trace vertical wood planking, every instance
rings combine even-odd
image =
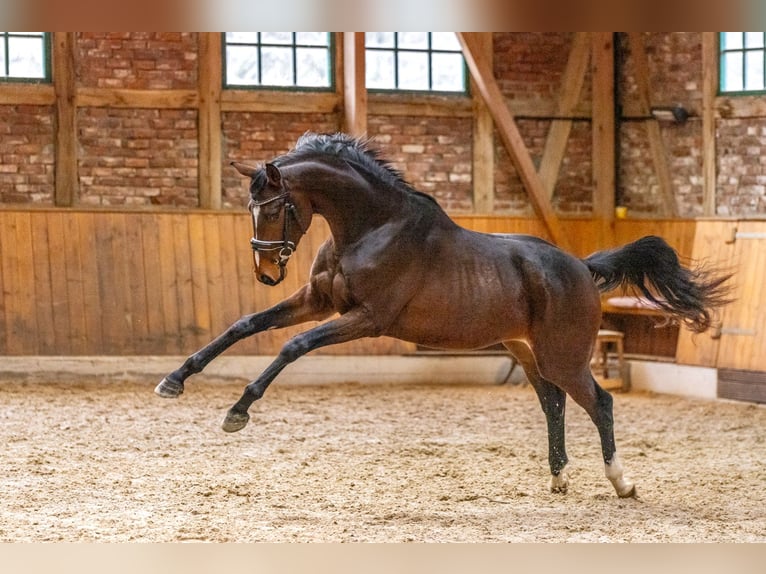
[[[87,354],[100,354],[105,353],[102,319],[103,300],[101,295],[98,256],[100,247],[97,240],[96,222],[99,216],[92,213],[79,213],[73,214],[78,221],[78,234],[76,238],[79,242],[81,254],[81,270],[83,298],[83,311],[86,330],[86,346],[83,352]]]
[[[50,302],[53,314],[51,327],[54,337],[55,345],[61,354],[68,354],[72,352],[71,343],[71,329],[70,322],[71,318],[67,288],[67,269],[65,252],[69,221],[66,214],[60,213],[41,214],[48,229],[47,238],[48,263],[50,268],[51,290],[51,297]]]
[[[190,262],[192,294],[194,337],[193,336],[195,350],[208,342],[212,337],[211,312],[208,294],[208,270],[206,265],[204,215],[199,214],[191,214],[187,216],[188,222],[188,235]]]
[[[9,227],[7,213],[0,211],[0,354],[3,354],[8,349],[8,340],[6,330],[6,325],[10,322],[12,315],[10,311],[6,311],[7,303],[7,296],[4,281],[4,270],[3,261],[10,257],[10,249],[6,244],[4,238],[3,229]]]
[[[734,251],[734,255],[726,260],[736,265],[735,288],[733,294],[735,301],[724,309],[722,319],[722,331],[716,367],[755,371],[766,371],[766,300],[766,239],[741,237],[726,246]],[[764,223],[757,222],[739,221],[736,226],[738,233],[764,233]]]
[[[156,270],[159,277],[159,289],[156,296],[161,300],[162,314],[162,329],[165,352],[170,354],[181,352],[184,347],[182,343],[182,326],[179,318],[180,290],[179,286],[180,278],[176,261],[176,253],[174,231],[173,225],[174,221],[172,217],[161,215],[154,215],[158,227],[157,234],[158,239],[157,248],[159,259],[159,264]]]
[[[690,255],[695,260],[705,260],[712,265],[727,265],[734,262],[734,245],[726,242],[726,238],[730,237],[737,223],[733,221],[701,221],[696,223],[696,229]],[[676,354],[677,363],[712,367],[716,366],[719,354],[721,340],[713,337],[715,331],[713,330],[697,335],[682,327],[679,332]],[[729,310],[723,310],[724,317],[728,314]],[[735,282],[739,281],[741,277],[735,277]]]
[[[166,248],[160,242],[158,220],[156,214],[142,214],[140,220],[142,239],[142,284],[138,288],[142,290],[145,300],[146,338],[142,346],[146,354],[159,354],[166,351],[165,343],[166,339],[164,320],[164,303],[161,268],[161,251]]]
[[[125,282],[128,306],[126,310],[126,316],[129,317],[131,326],[130,339],[126,347],[126,351],[137,354],[146,354],[151,353],[150,334],[148,326],[146,279],[144,269],[143,220],[147,217],[143,214],[137,214],[125,213],[120,215],[120,219],[123,223],[124,233],[123,237],[124,241],[121,247],[121,253],[125,259],[124,265],[127,271]]]
[[[178,304],[180,347],[181,353],[188,354],[198,349],[197,337],[199,328],[196,323],[194,303],[194,289],[193,282],[189,216],[181,214],[175,214],[170,216],[173,233],[173,247],[175,256],[176,292]]]
[[[86,354],[88,346],[88,339],[87,326],[85,320],[85,302],[84,298],[81,253],[81,245],[79,239],[79,224],[78,217],[67,217],[63,255],[64,260],[66,287],[66,294],[69,311],[69,340],[72,354]]]
[[[228,325],[226,325],[224,308],[228,305],[227,297],[225,293],[224,278],[221,265],[221,244],[218,220],[227,216],[221,215],[204,214],[201,219],[201,223],[204,230],[204,240],[203,244],[205,256],[205,265],[207,280],[207,297],[210,319],[210,338],[218,336]]]
[[[3,271],[6,306],[6,334],[8,354],[36,354],[38,350],[37,334],[38,330],[35,297],[35,283],[33,257],[31,246],[32,231],[29,213],[18,212],[9,215],[6,224],[0,232],[0,240],[4,247],[2,266]]]
[[[58,348],[56,342],[54,331],[54,316],[52,302],[53,298],[50,265],[50,254],[48,242],[48,233],[49,225],[45,214],[30,214],[31,218],[32,247],[34,268],[34,285],[38,330],[37,335],[38,353],[45,355],[54,354]]]

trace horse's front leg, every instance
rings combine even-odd
[[[307,353],[320,347],[354,340],[379,334],[373,322],[368,319],[366,310],[357,308],[337,318],[298,335],[289,340],[283,347],[277,357],[261,374],[257,379],[247,385],[242,396],[229,410],[222,424],[223,431],[234,432],[245,427],[249,419],[248,409],[253,402],[261,398],[270,384],[286,366]]]
[[[306,285],[287,299],[264,311],[244,316],[231,325],[227,330],[207,345],[187,358],[182,366],[165,377],[155,388],[155,393],[164,398],[176,398],[183,392],[185,380],[190,376],[200,372],[215,358],[239,340],[268,329],[285,327],[313,320],[322,320],[334,311],[321,303],[319,299],[312,297],[311,287]]]

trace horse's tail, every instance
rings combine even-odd
[[[730,287],[726,283],[732,274],[701,267],[689,268],[682,265],[675,250],[660,237],[647,236],[619,248],[600,251],[592,254],[583,260],[591,272],[600,291],[604,292],[619,287],[631,287],[634,293],[640,293],[672,317],[682,322],[694,332],[701,333],[711,326],[712,319],[711,314],[718,308],[730,302]]]

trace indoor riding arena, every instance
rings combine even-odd
[[[0,542],[766,542],[766,124],[765,33],[416,33],[412,32],[164,33],[1,33],[6,65],[0,85]]]

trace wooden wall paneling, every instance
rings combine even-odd
[[[85,301],[82,256],[88,256],[82,253],[82,245],[79,238],[79,217],[73,215],[66,217],[66,226],[64,230],[64,248],[63,252],[66,284],[67,288],[66,294],[69,311],[69,336],[71,353],[75,355],[87,354],[89,346],[87,325],[85,319]],[[59,215],[55,211],[47,214],[47,216]]]
[[[45,213],[30,213],[31,221],[31,242],[34,271],[34,288],[36,307],[36,317],[38,326],[37,339],[38,353],[45,355],[54,354],[58,350],[54,330],[54,322],[52,284],[48,233],[49,225]]]
[[[241,315],[248,315],[265,309],[258,306],[257,282],[253,271],[254,265],[251,249],[247,242],[252,235],[252,224],[248,216],[235,219],[232,226],[233,230],[232,243],[236,266],[236,276],[232,279],[239,284],[239,310]],[[263,345],[263,339],[270,337],[265,333],[252,336],[240,342],[233,348],[232,353],[258,354],[259,345]]]
[[[235,236],[235,220],[243,217],[247,220],[247,215],[227,213],[214,218],[212,224],[217,223],[219,243],[218,248],[218,255],[220,267],[220,294],[222,307],[221,312],[219,333],[230,326],[246,312],[240,305],[240,284],[237,266],[237,251],[240,244]]]
[[[158,226],[157,234],[158,238],[157,251],[159,258],[159,265],[155,268],[159,281],[159,289],[155,296],[161,301],[162,315],[162,329],[165,352],[169,354],[183,352],[184,346],[182,342],[182,325],[179,318],[180,286],[181,279],[176,262],[176,253],[173,223],[173,218],[162,214],[154,214]]]
[[[75,34],[71,32],[54,32],[52,47],[53,82],[55,94],[55,111],[54,156],[55,183],[54,188],[54,201],[57,206],[72,206],[78,193],[77,152],[75,52]]]
[[[151,340],[151,333],[148,326],[148,299],[144,260],[144,254],[145,248],[143,234],[143,224],[146,218],[146,214],[132,213],[123,213],[120,218],[124,226],[124,235],[120,236],[124,242],[121,247],[125,260],[125,267],[128,273],[123,280],[127,288],[127,302],[129,307],[126,313],[131,323],[130,341],[128,345],[132,353],[141,354],[151,354],[153,346]]]
[[[41,213],[34,214],[47,229],[47,241],[45,245],[45,256],[50,269],[51,292],[48,302],[52,310],[52,321],[49,327],[53,333],[57,352],[61,354],[68,354],[72,352],[70,322],[71,318],[67,279],[66,243],[70,241],[77,241],[77,236],[70,233],[69,219],[65,213],[59,212]]]
[[[141,215],[140,222],[142,242],[141,279],[142,284],[138,287],[144,291],[147,336],[142,346],[147,354],[161,354],[166,352],[166,336],[164,320],[163,293],[161,266],[161,251],[168,248],[160,242],[159,224],[156,214],[147,213]]]
[[[696,226],[691,257],[700,262],[707,262],[711,265],[728,265],[733,262],[737,263],[734,258],[735,253],[734,244],[727,243],[726,239],[730,237],[737,223],[733,221],[698,221]],[[718,360],[720,339],[715,336],[717,331],[713,330],[697,335],[684,328],[680,328],[676,356],[677,363],[713,367],[715,367]],[[722,317],[724,319],[729,310],[724,310]],[[736,277],[735,281],[739,281],[741,277]]]
[[[212,327],[210,300],[208,294],[208,268],[206,264],[205,239],[205,229],[202,214],[187,214],[188,224],[188,237],[191,275],[194,336],[194,346],[195,350],[210,341],[214,335]]]
[[[199,346],[197,338],[198,327],[196,321],[194,302],[194,291],[192,269],[190,230],[190,217],[185,214],[174,214],[170,216],[173,236],[173,245],[175,264],[175,287],[177,300],[179,348],[182,354],[189,354],[197,350]]]
[[[499,134],[518,172],[537,215],[542,219],[549,237],[556,243],[566,248],[568,244],[567,239],[561,231],[559,220],[553,209],[530,155],[511,113],[506,105],[490,64],[482,54],[479,33],[458,32],[457,35],[462,47],[465,59],[478,90],[490,110]]]
[[[735,288],[734,293],[735,301],[723,310],[719,351],[716,366],[720,368],[753,371],[766,371],[766,289],[766,222],[752,221],[739,221],[736,226],[736,232],[742,236],[726,246],[734,251],[733,257],[724,260],[736,264]]]
[[[77,219],[77,235],[71,237],[79,243],[81,255],[80,259],[83,297],[83,313],[86,331],[85,354],[105,354],[102,320],[102,311],[103,301],[101,293],[99,269],[99,253],[102,248],[97,239],[96,222],[100,214],[90,213],[77,213],[71,215]],[[64,212],[64,217],[70,215]]]
[[[8,214],[0,211],[0,354],[8,348],[8,343],[6,327],[11,320],[13,315],[11,311],[6,309],[8,305],[7,294],[4,283],[4,267],[3,262],[9,257],[10,249],[5,243],[4,238],[3,229],[8,227]]]
[[[224,215],[204,214],[201,219],[204,232],[205,266],[207,278],[207,286],[208,306],[210,310],[210,321],[211,329],[210,338],[217,336],[228,326],[226,322],[226,308],[229,302],[225,287],[225,281],[221,261],[221,243],[219,225],[219,220],[226,219],[231,216]]]
[[[3,246],[3,259],[0,263],[2,267],[6,313],[6,336],[8,355],[35,354],[38,348],[37,341],[38,326],[36,316],[34,269],[32,261],[31,240],[29,213],[9,213],[0,232],[0,242]]]

